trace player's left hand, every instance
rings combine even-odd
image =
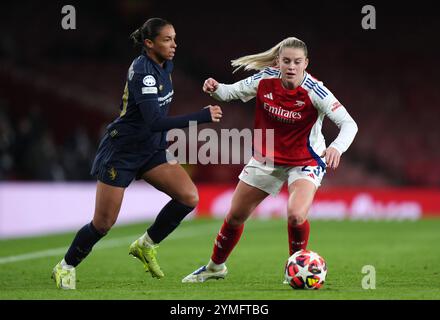
[[[222,112],[221,108],[217,105],[212,106],[212,105],[207,106],[209,107],[211,114],[211,118],[212,122],[220,122],[220,120],[222,117]]]
[[[339,151],[332,147],[326,148],[320,158],[325,157],[326,162],[328,168],[336,169],[338,167],[340,160],[341,155],[339,152]]]

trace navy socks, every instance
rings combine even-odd
[[[67,264],[71,265],[75,267],[90,253],[93,247],[105,234],[102,234],[97,231],[92,222],[82,227],[77,233],[64,258]]]
[[[180,223],[194,208],[185,205],[175,200],[171,200],[165,205],[159,213],[154,223],[149,227],[147,231],[149,236],[154,243],[160,243],[164,239],[174,230],[175,230]]]
[[[169,235],[194,208],[185,205],[175,200],[171,200],[162,208],[153,224],[148,229],[148,235],[154,243],[159,243]],[[102,234],[97,231],[92,222],[84,226],[78,231],[69,248],[64,258],[66,263],[75,267],[90,253],[93,247],[106,234]]]

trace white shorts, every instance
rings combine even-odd
[[[288,185],[299,179],[305,179],[312,182],[318,189],[321,184],[322,179],[325,174],[325,169],[319,166],[297,166],[293,167],[289,166],[281,166],[277,165],[269,166],[260,162],[253,158],[251,158],[247,165],[243,169],[239,176],[239,179],[246,183],[270,194],[276,196],[280,191],[285,182],[288,181]]]

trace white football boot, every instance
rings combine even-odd
[[[228,272],[226,266],[224,266],[224,268],[217,271],[213,270],[207,268],[207,266],[203,266],[198,269],[184,278],[182,279],[182,283],[202,283],[208,280],[215,279],[224,279],[226,276]]]

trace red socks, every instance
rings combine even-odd
[[[244,229],[244,223],[241,226],[235,227],[229,224],[224,220],[223,224],[216,238],[211,259],[216,264],[221,264],[225,262],[239,240]],[[307,219],[303,224],[294,226],[289,224],[288,225],[289,251],[290,255],[302,249],[306,249],[309,240],[310,226]]]
[[[221,228],[216,238],[211,259],[215,264],[220,264],[224,263],[238,242],[240,238],[244,228],[244,224],[238,227],[228,224],[225,219]]]
[[[306,249],[308,242],[309,237],[310,227],[308,220],[306,220],[303,224],[294,226],[289,224],[288,225],[289,250],[290,255],[294,254],[295,252],[300,250],[302,249]]]

